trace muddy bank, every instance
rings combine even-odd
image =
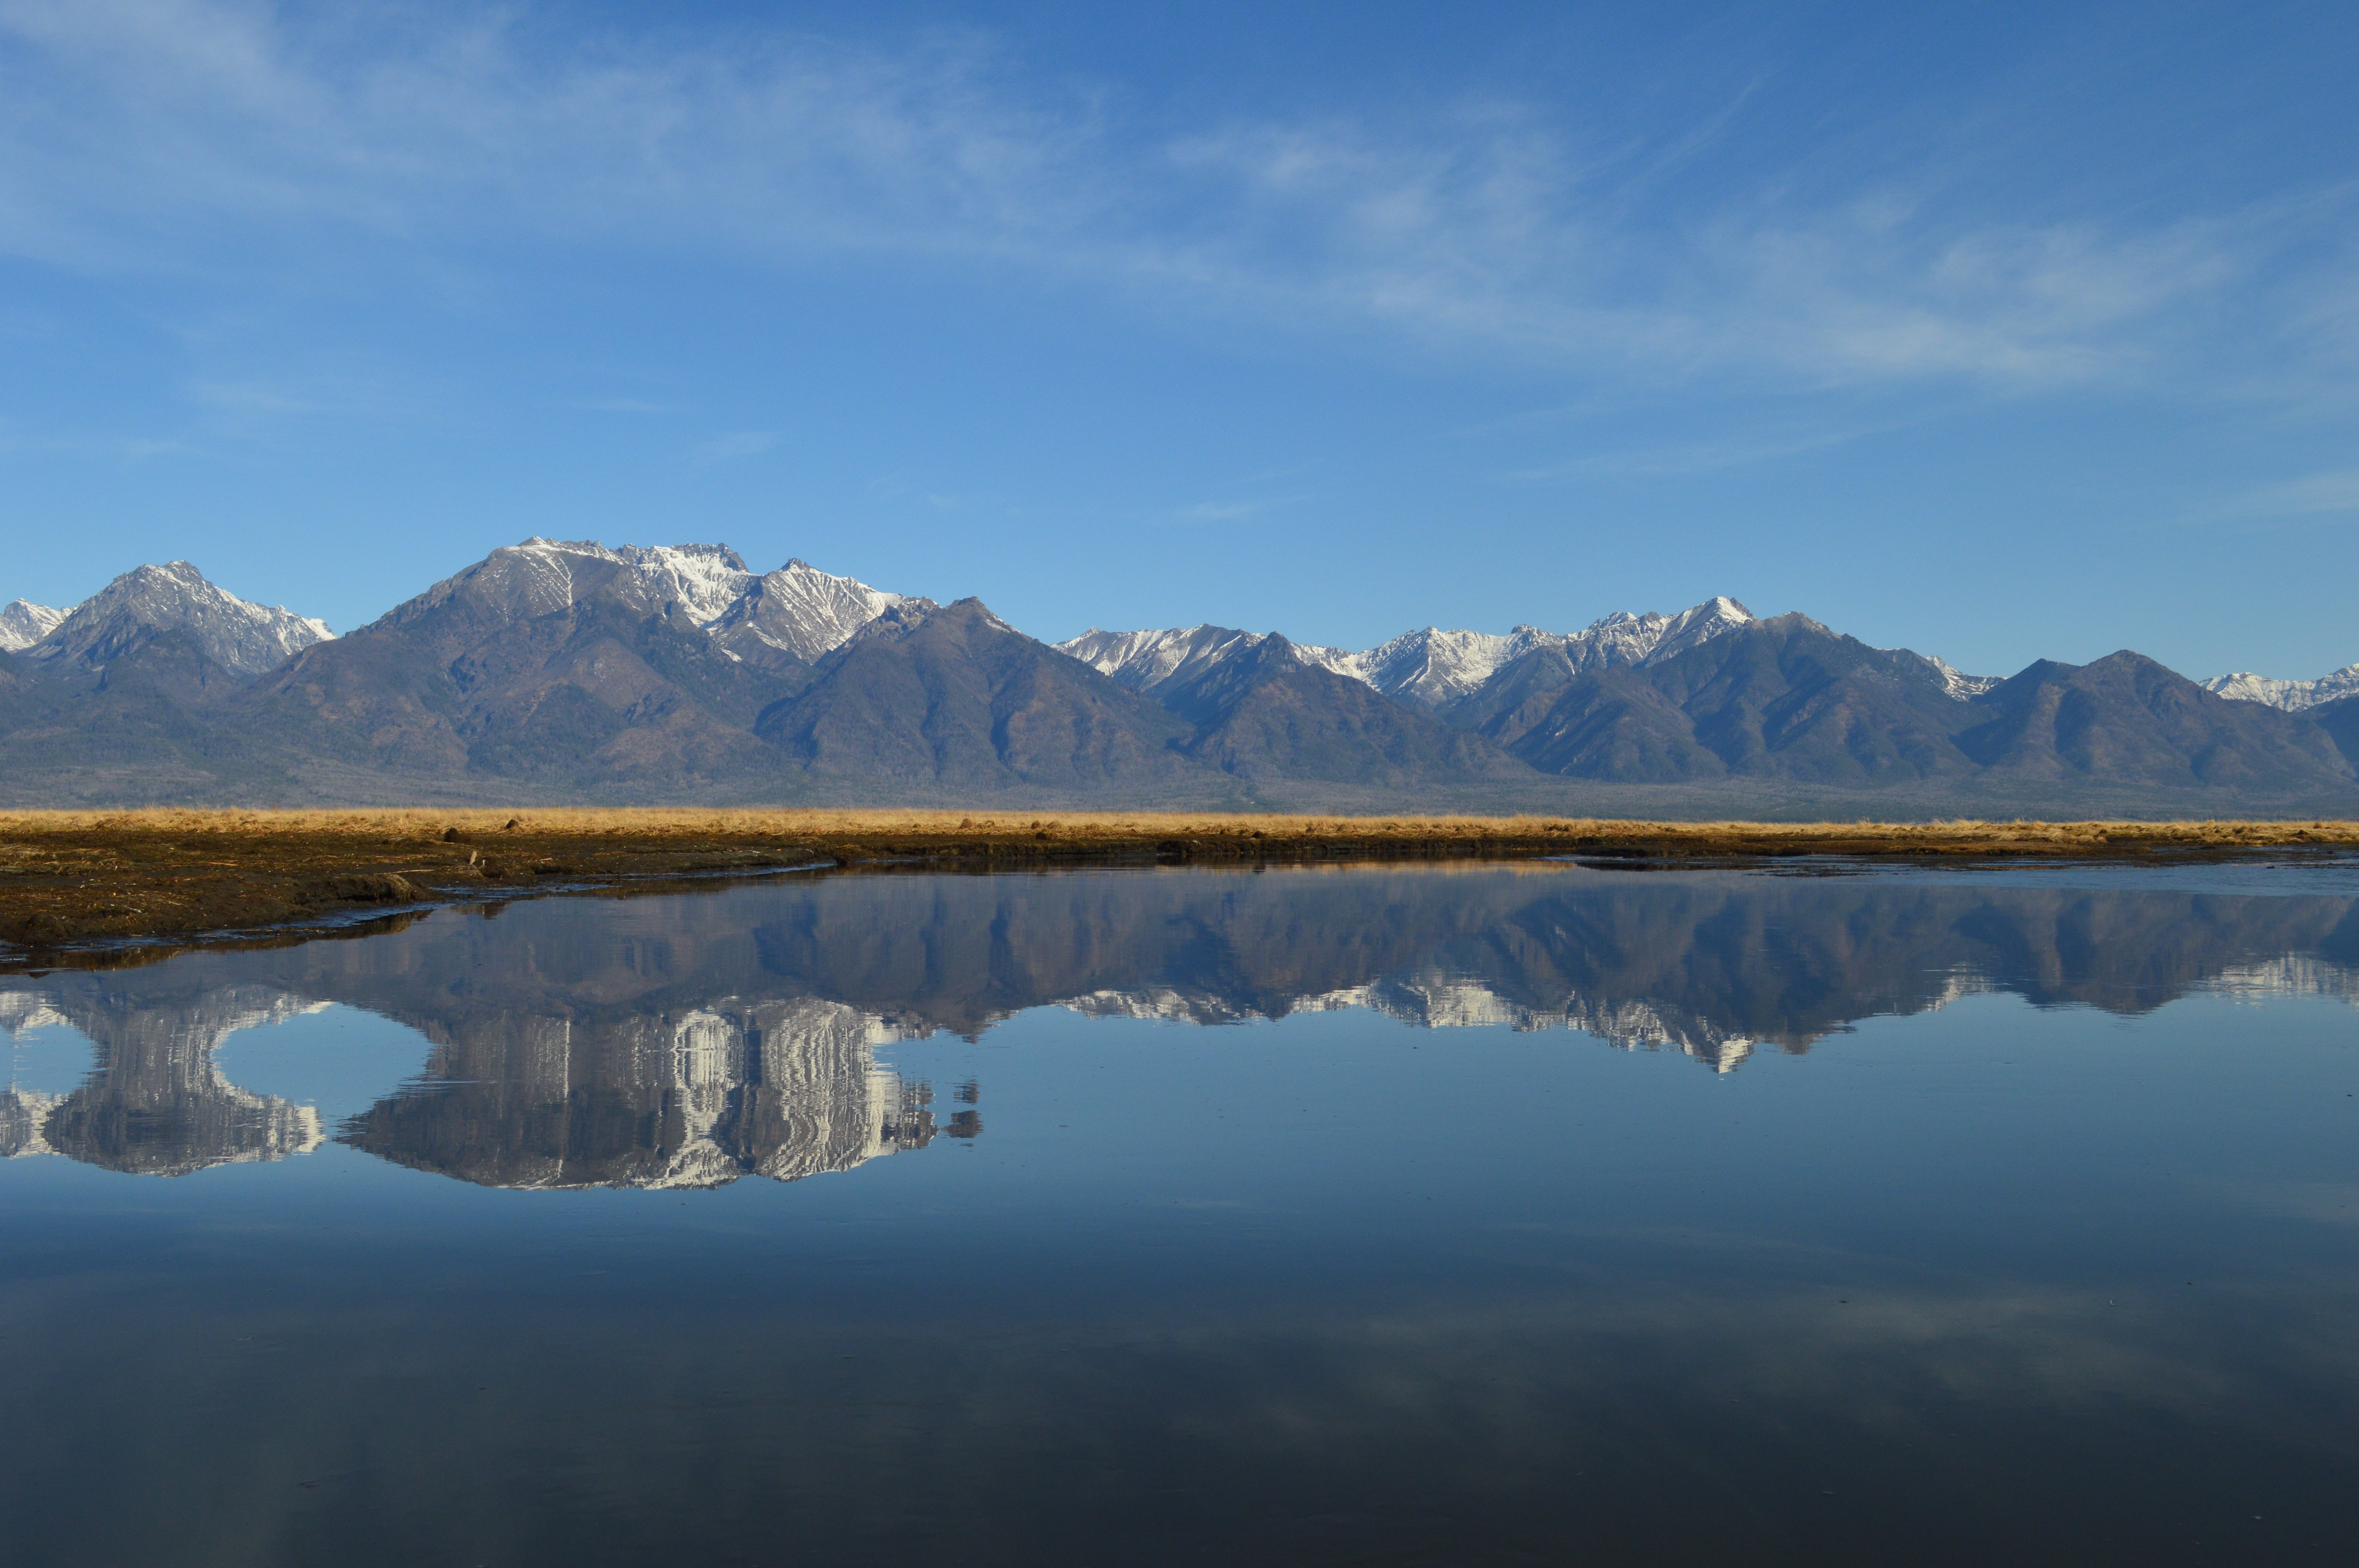
[[[1801,857],[1964,859],[2211,857],[2291,848],[2359,848],[2359,822],[1797,824],[1663,823],[1532,817],[1351,817],[1123,814],[1038,816],[907,812],[647,810],[19,813],[0,816],[0,962],[35,965],[75,949],[349,920],[456,899],[488,900],[809,870],[931,866],[986,870],[1107,862],[1225,864],[1557,857],[1687,863]]]

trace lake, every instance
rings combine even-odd
[[[694,892],[475,904],[310,941],[135,955],[118,967],[0,975],[12,1069],[0,1116],[1,1541],[25,1563],[786,1563],[903,1554],[962,1563],[2350,1563],[2359,1543],[2359,861],[2331,859],[2154,868],[1621,870],[1579,865],[791,876]]]

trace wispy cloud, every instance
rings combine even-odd
[[[694,449],[693,457],[701,462],[719,462],[756,456],[772,449],[779,444],[780,437],[775,432],[756,430],[723,433],[701,443]]]
[[[165,437],[124,433],[81,431],[22,433],[7,421],[0,420],[0,453],[63,456],[137,464],[161,458],[190,456],[200,453],[199,445],[183,437]]]
[[[1302,500],[1301,496],[1291,495],[1220,502],[1201,502],[1179,508],[1171,516],[1172,521],[1186,524],[1212,524],[1244,521]]]
[[[470,20],[295,13],[240,0],[0,0],[0,252],[77,270],[315,268],[322,250],[440,268],[493,237],[553,246],[726,248],[758,258],[881,251],[1083,277],[1143,298],[1316,330],[1381,326],[1421,345],[1653,380],[1728,373],[1813,389],[1962,382],[2008,394],[2082,385],[2165,386],[2222,297],[2351,211],[2348,200],[2157,221],[2130,212],[2025,223],[1946,195],[1937,176],[1884,164],[1871,188],[1788,198],[1774,187],[1651,205],[1742,132],[1748,92],[1603,157],[1562,112],[1497,101],[1381,119],[1275,117],[1166,132],[1125,119],[1112,93],[1037,83],[977,34],[942,34],[895,54],[780,34],[564,45],[496,11]]]
[[[2234,498],[2212,513],[2211,520],[2296,520],[2359,514],[2359,469],[2310,474],[2288,481],[2260,486]]]

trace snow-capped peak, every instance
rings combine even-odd
[[[875,589],[852,578],[824,573],[798,558],[754,581],[711,627],[725,646],[749,639],[809,663],[848,641],[857,631],[898,605],[924,602]]]
[[[1378,690],[1430,707],[1440,707],[1470,694],[1511,661],[1539,646],[1560,646],[1578,669],[1614,664],[1632,664],[1681,651],[1752,622],[1751,612],[1735,600],[1723,596],[1675,615],[1614,613],[1579,633],[1559,633],[1523,624],[1504,634],[1430,627],[1396,637],[1374,648],[1357,652],[1309,644],[1293,645],[1301,660],[1364,682]],[[1160,631],[1109,632],[1095,629],[1056,646],[1135,689],[1147,693],[1259,644],[1264,636],[1223,627],[1201,626]]]
[[[1504,664],[1553,636],[1531,626],[1518,626],[1506,635],[1430,627],[1403,634],[1334,666],[1385,692],[1436,708],[1479,688]]]
[[[737,553],[724,545],[693,545],[618,547],[613,554],[632,569],[654,599],[664,604],[676,604],[698,625],[709,627],[721,619],[754,583],[756,578]]]
[[[334,636],[325,622],[245,600],[213,585],[189,561],[146,565],[123,575],[66,615],[28,651],[36,657],[103,665],[154,632],[188,632],[209,660],[236,675],[255,676],[277,666],[304,648]]]
[[[62,609],[44,606],[19,598],[0,608],[0,652],[16,652],[29,647],[46,636],[71,613],[71,607]]]
[[[1148,693],[1173,680],[1188,677],[1263,643],[1266,635],[1208,624],[1181,629],[1110,632],[1095,629],[1054,646],[1135,690]]]
[[[821,572],[798,558],[770,573],[756,575],[734,550],[721,544],[607,546],[597,541],[568,541],[538,536],[494,550],[487,557],[395,613],[398,616],[425,612],[455,596],[521,619],[563,611],[587,596],[616,600],[636,612],[656,616],[676,612],[711,634],[724,653],[734,659],[772,649],[809,662],[845,642],[854,632],[895,606],[914,601],[852,579]]]
[[[1566,641],[1576,668],[1619,665],[1633,665],[1666,658],[1749,623],[1756,618],[1741,602],[1726,596],[1718,596],[1676,614],[1616,612],[1598,620]]]
[[[2354,664],[2312,681],[2272,678],[2243,671],[2199,682],[2206,689],[2226,698],[2258,702],[2288,711],[2299,711],[2359,692],[2359,664]]]

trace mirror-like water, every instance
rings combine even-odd
[[[0,1109],[1,1537],[16,1561],[92,1563],[795,1562],[904,1552],[963,1563],[2346,1563],[2359,1541],[2359,867],[1815,875],[1520,868],[839,876],[635,900],[563,899],[433,914],[377,935],[0,979],[13,1070]]]

